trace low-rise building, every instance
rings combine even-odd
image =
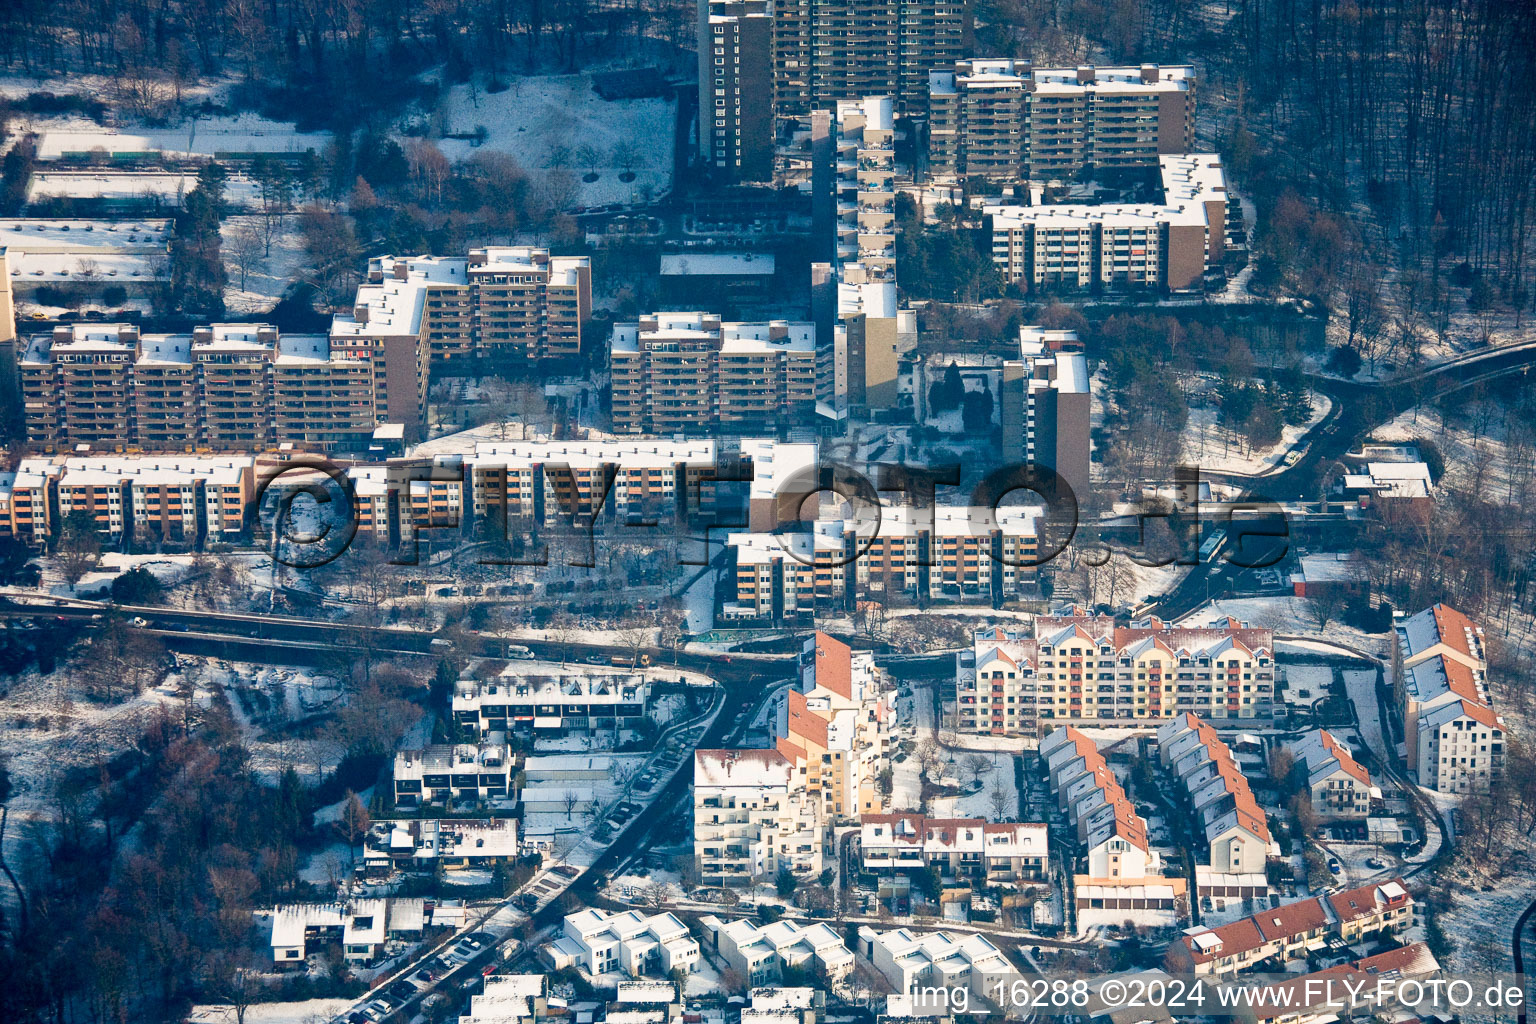
[[[748,1005],[741,1010],[741,1024],[818,1024],[825,1012],[826,992],[807,986],[788,987],[756,987],[749,990]]]
[[[588,908],[565,918],[561,937],[543,947],[543,953],[556,970],[575,966],[595,976],[620,972],[636,978],[651,974],[668,975],[675,971],[696,971],[700,955],[699,945],[683,922],[668,912],[647,916],[633,910],[611,915],[597,908]]]
[[[430,804],[516,799],[513,783],[517,764],[502,736],[490,733],[482,743],[440,744],[396,752],[393,764],[394,798],[397,806],[407,808]]]
[[[1313,811],[1322,819],[1362,820],[1369,814],[1374,789],[1368,771],[1355,760],[1347,747],[1326,730],[1318,729],[1305,734],[1300,741],[1290,745],[1289,749],[1295,759],[1295,780],[1308,793]]]
[[[865,872],[881,874],[897,871],[939,869],[943,877],[989,885],[1010,885],[1046,879],[1049,865],[1048,828],[1045,824],[1008,822],[991,824],[983,819],[932,819],[919,813],[863,815],[860,820],[861,865]]]
[[[807,925],[785,920],[761,926],[747,919],[722,920],[710,914],[699,921],[707,943],[751,986],[767,986],[781,980],[785,968],[807,972],[832,983],[845,978],[853,971],[855,955],[847,948],[837,929],[823,922]]]
[[[1400,878],[1323,896],[1313,897],[1266,910],[1227,924],[1214,927],[1200,926],[1186,930],[1178,941],[1170,944],[1165,960],[1171,972],[1224,975],[1253,970],[1260,964],[1275,965],[1307,956],[1335,938],[1349,944],[1383,932],[1400,932],[1412,923],[1414,902]]]
[[[495,974],[485,977],[480,991],[470,997],[468,1012],[458,1017],[458,1024],[532,1024],[547,1016],[550,1008],[548,1000],[548,976],[544,974]]]
[[[1372,1012],[1394,1009],[1394,1001],[1390,994],[1398,983],[1439,971],[1440,965],[1426,944],[1418,942],[1317,972],[1266,983],[1266,996],[1244,1001],[1235,1018],[1255,1024],[1322,1024],[1348,1016],[1363,1006],[1370,1005]],[[1384,980],[1393,982],[1386,999],[1380,998]]]
[[[394,872],[413,873],[430,873],[441,867],[446,870],[489,867],[512,862],[520,853],[517,821],[507,818],[425,819],[375,820],[363,840],[363,867],[370,877],[386,876]]]
[[[898,992],[911,992],[917,986],[941,986],[952,990],[966,988],[975,996],[985,997],[999,981],[1005,984],[1019,972],[995,944],[984,935],[947,932],[916,933],[905,928],[881,933],[868,926],[860,926],[858,933],[859,954]]]
[[[480,733],[510,731],[552,736],[574,733],[608,732],[642,726],[650,710],[651,690],[649,681],[640,673],[579,666],[529,668],[526,663],[512,662],[490,679],[462,678],[456,683],[451,705],[456,723]]]
[[[347,962],[367,965],[377,960],[383,952],[386,940],[417,941],[422,938],[425,926],[425,905],[422,899],[382,898],[356,900],[345,903],[281,905],[271,911],[270,944],[274,965],[302,964],[314,943],[340,943]]]

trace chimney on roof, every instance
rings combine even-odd
[[[408,272],[408,265],[407,261],[403,259],[395,260],[393,267],[393,278],[398,281],[403,281],[407,280]]]
[[[1156,64],[1147,64],[1145,63],[1140,66],[1140,73],[1141,81],[1148,84],[1157,83],[1160,79],[1160,67]]]
[[[1076,73],[1076,78],[1079,83],[1090,83],[1095,81],[1096,70],[1094,66],[1090,65],[1077,66]]]

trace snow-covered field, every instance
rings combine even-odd
[[[481,151],[505,152],[513,156],[530,174],[543,174],[558,162],[574,176],[578,208],[645,202],[670,190],[673,168],[674,103],[660,98],[605,101],[594,92],[590,75],[573,75],[514,78],[509,89],[495,94],[465,84],[453,87],[446,96],[446,134],[472,134],[482,125],[486,131],[485,143],[477,147],[472,141],[444,138],[435,143],[450,160],[466,159]],[[624,168],[618,150],[631,146],[636,157],[631,168],[636,177],[631,183],[619,180]],[[585,146],[593,149],[596,161],[583,160]],[[594,169],[598,176],[593,182],[581,180]]]
[[[294,1002],[265,1003],[248,1006],[243,1017],[245,1024],[322,1024],[330,1021],[356,1001],[344,998],[323,998]],[[234,1007],[220,1004],[206,1004],[192,1007],[186,1020],[188,1024],[235,1024],[237,1017]]]
[[[1312,427],[1316,426],[1331,410],[1332,402],[1326,395],[1314,391],[1311,416],[1305,424],[1283,426],[1281,440],[1269,447],[1249,449],[1239,433],[1217,422],[1219,410],[1214,407],[1191,408],[1183,440],[1184,458],[1204,470],[1242,475],[1256,475],[1265,473],[1281,465],[1286,455]]]
[[[234,252],[243,233],[253,233],[257,239],[262,237],[263,216],[243,215],[226,218],[221,227],[224,259],[229,282],[225,292],[225,303],[230,312],[241,313],[265,312],[271,309],[289,285],[299,277],[307,262],[297,213],[285,217],[272,238],[270,252],[264,252],[246,274],[245,287],[241,289],[241,273]]]
[[[1333,668],[1325,665],[1288,665],[1283,668],[1285,683],[1284,693],[1286,702],[1295,707],[1309,708],[1318,701],[1328,696],[1333,677]]]
[[[1310,637],[1351,647],[1379,657],[1386,655],[1386,636],[1378,634],[1368,634],[1337,621],[1331,621],[1319,631],[1316,618],[1306,598],[1278,595],[1261,598],[1217,600],[1200,607],[1181,620],[1182,624],[1194,624],[1228,616],[1247,622],[1256,627],[1272,629],[1277,633]],[[1349,652],[1334,650],[1326,653],[1340,654]]]

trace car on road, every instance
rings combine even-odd
[[[137,616],[130,619],[130,625],[141,628],[148,626],[148,621],[142,617],[137,617]]]

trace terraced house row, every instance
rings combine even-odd
[[[1231,619],[1218,620],[1203,627],[1176,627],[1155,618],[1118,626],[1111,617],[1082,615],[1073,609],[1072,614],[1040,616],[1026,629],[991,627],[976,632],[971,650],[957,653],[957,724],[960,731],[996,735],[1035,735],[1052,723],[1115,720],[1158,721],[1191,711],[1216,720],[1266,718],[1272,713],[1274,690],[1273,632]]]

